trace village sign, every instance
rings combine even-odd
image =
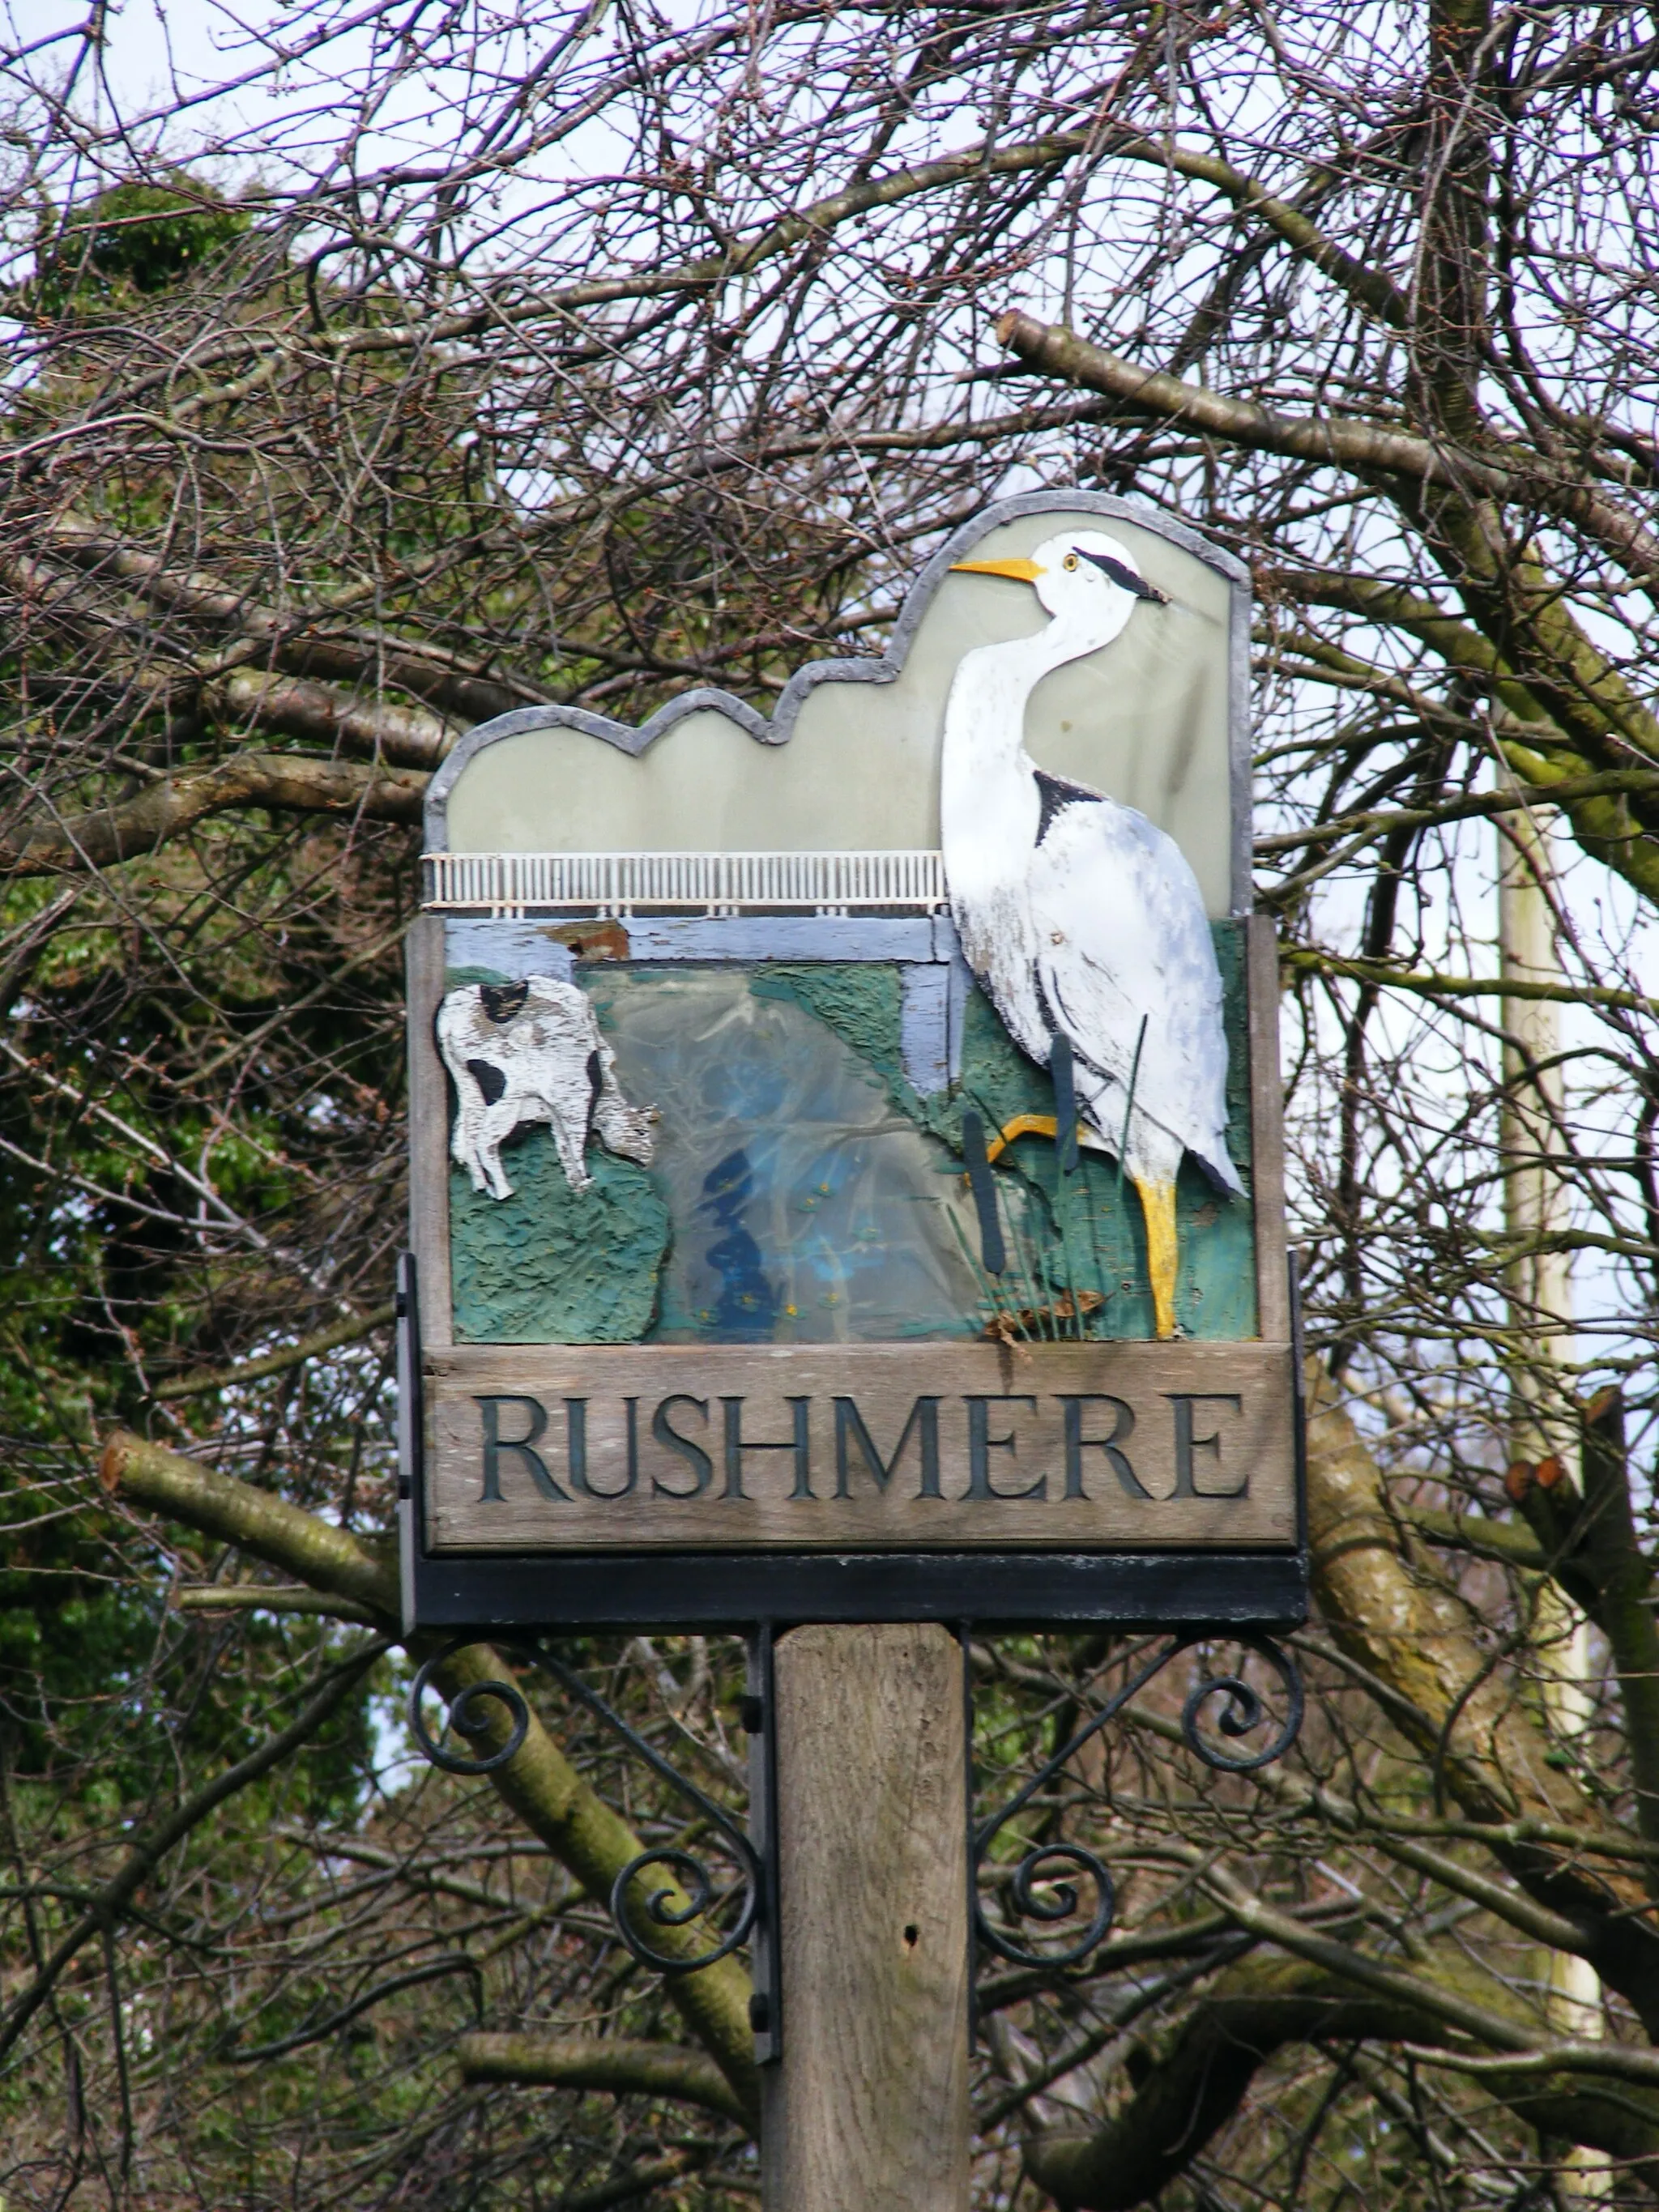
[[[1104,495],[1066,491],[1005,501],[961,528],[915,581],[883,657],[803,667],[766,717],[723,692],[688,691],[635,731],[576,708],[527,708],[476,728],[434,776],[428,804],[425,902],[409,951],[413,1244],[400,1289],[404,1604],[411,1626],[714,1626],[810,1619],[1272,1625],[1304,1611],[1298,1382],[1284,1238],[1273,933],[1249,910],[1248,591],[1241,566],[1180,526]]]

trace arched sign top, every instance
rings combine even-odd
[[[999,574],[958,573],[960,562],[1018,564],[1066,527],[1109,531],[1161,597],[1112,641],[1056,667],[1035,687],[1026,709],[1025,743],[1040,768],[1131,805],[1182,848],[1214,920],[1249,910],[1248,573],[1240,562],[1179,523],[1102,493],[1051,490],[995,503],[957,531],[916,579],[880,657],[808,663],[788,679],[769,720],[733,696],[706,686],[679,695],[637,729],[574,707],[528,708],[483,724],[463,738],[433,780],[427,805],[427,851],[434,855],[770,856],[775,875],[793,855],[845,859],[839,878],[807,869],[816,895],[833,903],[836,882],[869,891],[863,902],[920,903],[937,904],[941,737],[946,693],[964,651],[996,641],[1037,635],[1051,620],[1034,590]]]

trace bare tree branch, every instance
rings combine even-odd
[[[414,770],[358,767],[298,755],[251,752],[214,767],[163,776],[129,799],[88,811],[52,827],[35,830],[9,848],[0,847],[0,866],[15,876],[54,875],[113,866],[154,852],[204,818],[233,811],[258,809],[368,820],[418,823],[428,778]]]
[[[702,2107],[745,2125],[750,2123],[722,2074],[700,2052],[623,2039],[586,2039],[527,2034],[479,2033],[464,2038],[456,2051],[464,2080],[472,2082],[496,2082],[603,2090],[620,2094],[659,2097]]]

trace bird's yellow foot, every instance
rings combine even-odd
[[[1153,1304],[1155,1334],[1162,1341],[1176,1336],[1175,1297],[1178,1264],[1175,1183],[1137,1182],[1136,1187],[1141,1203],[1146,1225],[1149,1277]]]
[[[1016,1139],[1024,1135],[1038,1135],[1057,1139],[1058,1125],[1055,1117],[1034,1115],[1021,1115],[1010,1120],[987,1145],[987,1163],[995,1161]]]
[[[1155,1336],[1161,1340],[1170,1340],[1177,1335],[1175,1306],[1178,1261],[1175,1183],[1136,1182],[1136,1188],[1142,1206],[1147,1241],[1148,1273],[1153,1304]],[[987,1163],[994,1162],[1016,1139],[1028,1134],[1057,1138],[1058,1126],[1054,1117],[1024,1114],[1010,1120],[986,1146]]]

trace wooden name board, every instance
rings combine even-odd
[[[428,1354],[429,1534],[438,1548],[516,1551],[766,1547],[862,1549],[1295,1545],[1296,1532],[1289,1354],[1285,1347],[1132,1345],[1000,1348],[945,1345],[920,1358],[911,1348],[870,1346],[804,1349],[469,1347]]]
[[[695,1626],[812,1617],[1285,1623],[1304,1609],[1297,1361],[1284,1242],[1273,933],[1248,911],[1243,572],[1188,532],[1096,495],[1065,493],[1009,501],[962,530],[917,581],[883,659],[803,670],[768,723],[724,694],[689,693],[636,732],[574,708],[526,709],[471,733],[434,778],[428,809],[426,908],[409,941],[412,1245],[399,1299],[405,1611],[413,1625]]]

